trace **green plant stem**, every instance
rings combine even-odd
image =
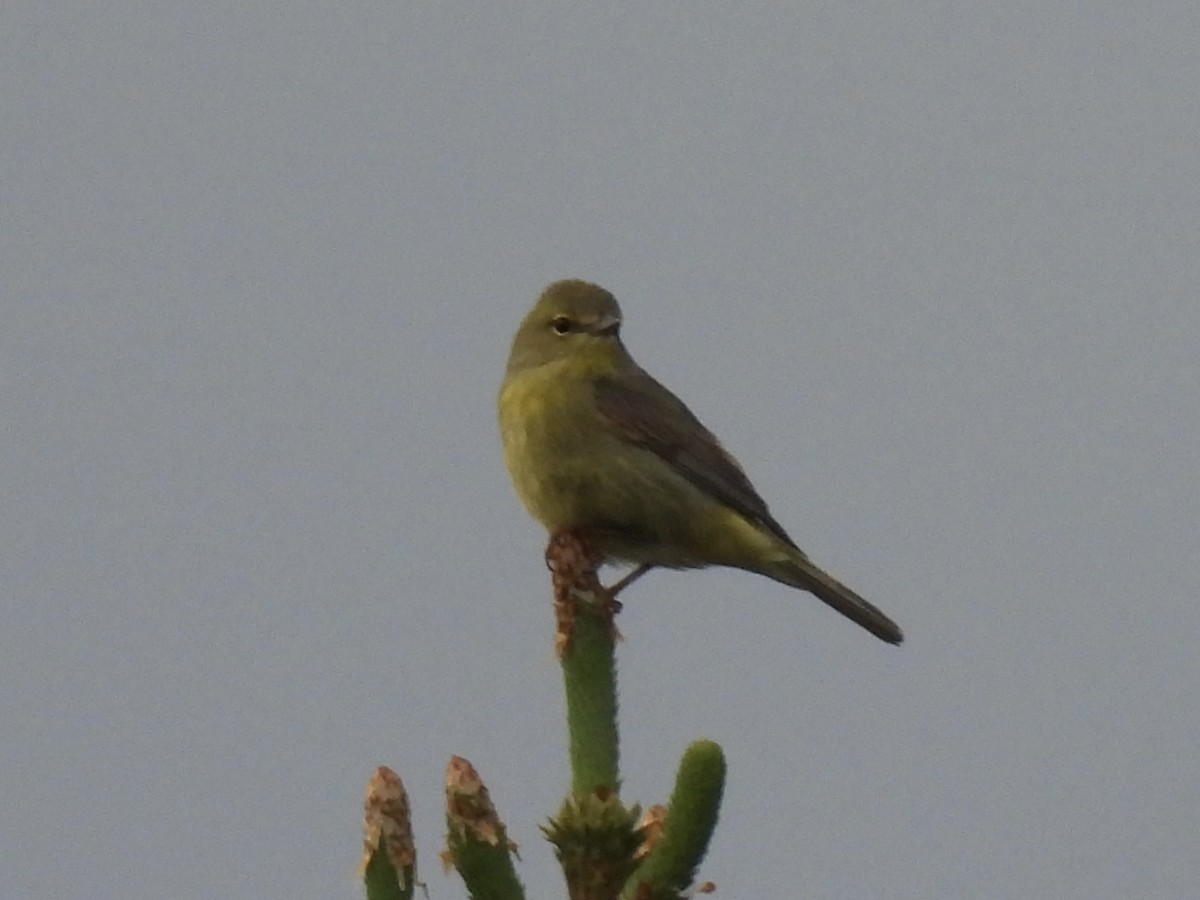
[[[615,639],[610,617],[605,616],[596,606],[605,599],[597,596],[595,601],[579,600],[570,641],[562,656],[566,697],[573,793],[577,796],[598,792],[617,792],[619,751],[615,654]]]
[[[452,834],[448,842],[448,850],[472,900],[524,900],[525,895],[513,865],[511,852],[506,842],[495,844],[484,841],[472,835]]]
[[[371,854],[363,873],[367,900],[412,900],[414,889],[414,871],[412,866],[406,866],[403,871],[398,871],[388,857],[386,839],[381,837],[379,845]]]
[[[623,898],[654,899],[675,898],[690,885],[705,854],[716,823],[723,789],[726,766],[723,752],[716,742],[701,740],[690,745],[682,757],[663,830],[661,841],[648,856],[626,885],[622,894]]]

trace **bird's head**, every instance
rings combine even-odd
[[[619,338],[622,311],[613,295],[599,286],[580,280],[562,280],[549,285],[523,320],[513,340],[508,366],[509,373],[570,359],[576,359],[600,366],[624,360],[628,356]]]

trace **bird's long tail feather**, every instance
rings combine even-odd
[[[763,573],[781,582],[810,592],[831,607],[884,641],[898,645],[904,640],[900,627],[879,609],[815,565],[802,554],[782,560]]]

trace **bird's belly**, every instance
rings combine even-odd
[[[572,528],[587,535],[596,550],[607,558],[682,568],[715,563],[713,532],[733,512],[698,489],[658,456],[611,433],[594,411],[589,398],[572,398],[537,386],[517,387],[502,402],[501,428],[506,460],[517,492],[529,512],[552,533]]]
[[[516,409],[509,403],[501,422],[506,461],[517,492],[529,512],[551,531],[583,526],[612,516],[620,507],[619,495],[623,493],[619,480],[610,476],[613,451],[597,423],[588,420],[588,407],[575,408],[564,397],[540,395],[530,390],[516,400]]]

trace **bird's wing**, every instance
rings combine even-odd
[[[768,508],[736,461],[720,444],[716,438],[675,395],[643,371],[639,370],[636,378],[601,378],[595,384],[595,402],[599,413],[621,437],[654,453],[701,490],[752,521],[760,523],[789,545],[795,547],[794,543],[769,512]]]

